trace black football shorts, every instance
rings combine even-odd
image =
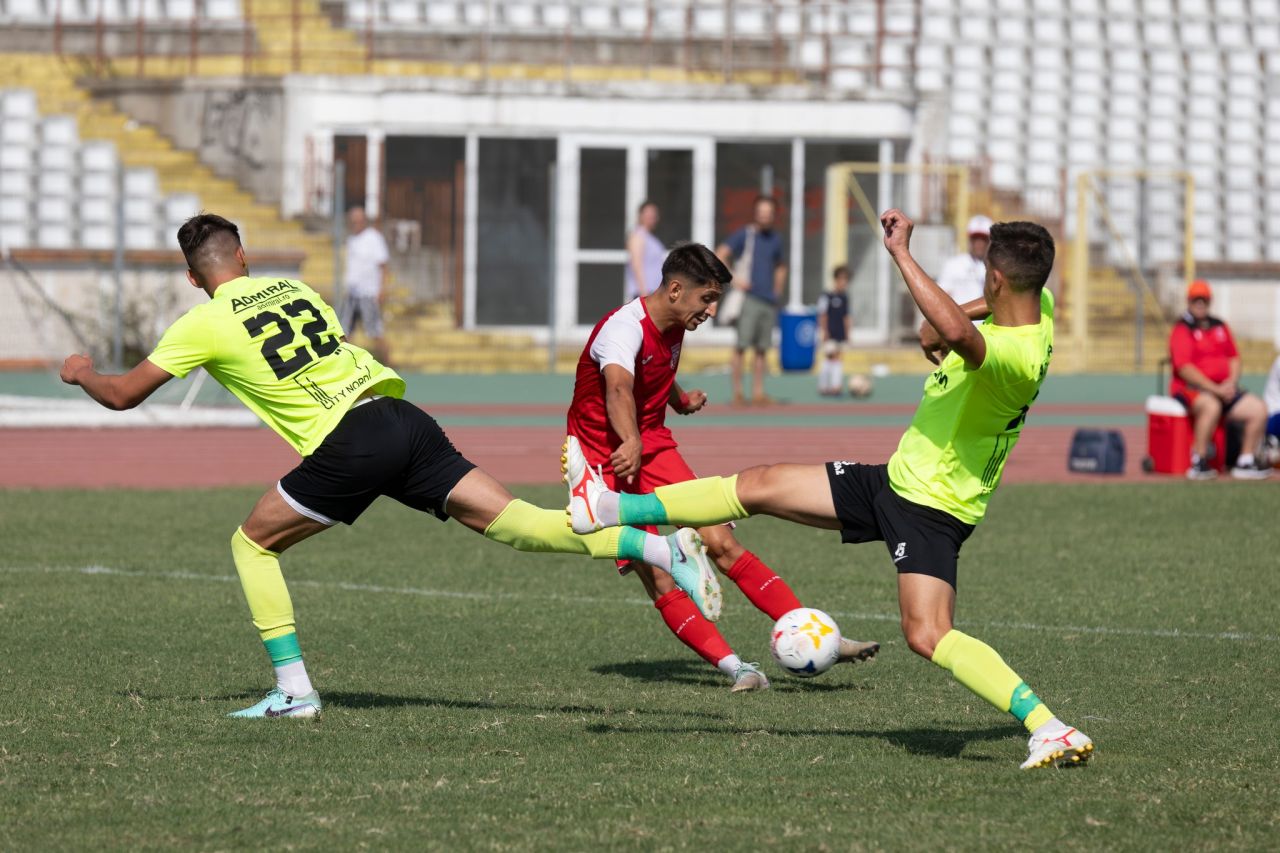
[[[902,498],[890,486],[886,465],[870,465],[839,461],[826,464],[835,511],[842,526],[842,541],[846,543],[884,541],[899,573],[917,573],[937,577],[956,587],[958,555],[962,545],[975,528],[943,511],[913,503]]]
[[[405,400],[378,398],[353,406],[312,454],[281,479],[277,488],[284,499],[298,512],[321,523],[353,523],[379,495],[386,495],[410,507],[447,520],[445,504],[450,492],[475,465],[459,454],[433,417]]]

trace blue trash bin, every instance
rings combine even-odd
[[[804,308],[787,308],[780,313],[781,344],[780,349],[780,360],[782,369],[788,371],[808,371],[812,369],[815,359],[817,331],[816,316],[812,309]]]

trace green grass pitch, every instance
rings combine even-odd
[[[1022,773],[1023,729],[907,650],[897,629],[892,567],[881,545],[839,546],[837,536],[760,518],[741,525],[741,538],[788,578],[806,603],[829,610],[850,635],[884,642],[880,659],[807,682],[784,677],[767,656],[768,621],[728,584],[722,630],[745,659],[763,660],[775,689],[731,697],[724,680],[670,637],[634,579],[619,579],[609,563],[510,552],[462,529],[381,501],[358,523],[300,545],[284,557],[308,665],[327,705],[318,722],[226,720],[269,687],[269,669],[235,581],[227,541],[257,495],[254,491],[0,493],[0,849],[173,848],[751,849],[1230,848],[1273,849],[1280,830],[1280,753],[1274,736],[1280,704],[1276,491],[1263,483],[1152,486],[1012,486],[1002,489],[961,558],[959,626],[993,644],[1059,715],[1096,738],[1097,759],[1085,769]],[[560,489],[522,491],[547,506],[563,500]]]

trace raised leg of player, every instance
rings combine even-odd
[[[944,580],[923,574],[905,573],[898,575],[902,629],[908,645],[913,651],[952,673],[956,680],[999,710],[1010,713],[1021,722],[1031,734],[1029,757],[1023,769],[1086,760],[1093,748],[1090,738],[1060,722],[1027,685],[990,646],[955,629],[952,624],[956,590]]]
[[[630,528],[615,528],[579,536],[565,526],[563,513],[537,507],[515,498],[501,483],[478,468],[465,475],[448,496],[446,507],[452,517],[489,539],[522,551],[579,554],[599,559],[617,559],[641,561],[662,569],[673,576],[676,584],[690,594],[701,611],[711,620],[719,619],[720,591],[700,541],[681,530],[669,537],[663,537]]]
[[[237,529],[231,540],[231,551],[254,625],[258,630],[275,672],[277,686],[261,702],[231,715],[239,717],[310,717],[320,712],[321,704],[306,671],[297,637],[292,603],[279,566],[278,556],[284,549],[328,528],[323,524],[301,515],[288,505],[273,486],[259,501],[242,527]]]
[[[605,493],[598,502],[600,522],[605,526],[612,524],[644,525],[651,524],[676,524],[705,527],[760,514],[769,515],[813,527],[840,529],[824,465],[782,464],[753,467],[731,477],[711,477],[658,487],[652,494],[640,495]]]

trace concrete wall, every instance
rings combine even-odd
[[[194,80],[112,84],[103,84],[99,91],[112,97],[118,108],[136,120],[153,125],[180,148],[198,153],[200,159],[218,175],[233,180],[259,200],[277,206],[285,195],[284,149],[284,95],[277,81],[245,86],[242,80]]]
[[[116,287],[111,264],[74,260],[24,264],[31,278],[9,265],[0,263],[0,364],[60,363],[68,354],[88,350],[99,360],[109,356],[113,341]],[[190,285],[181,267],[170,264],[126,264],[122,285],[126,355],[132,350],[134,362],[151,351],[165,329],[186,310],[207,300],[204,292]],[[272,260],[254,266],[254,276],[297,277],[298,263]]]

